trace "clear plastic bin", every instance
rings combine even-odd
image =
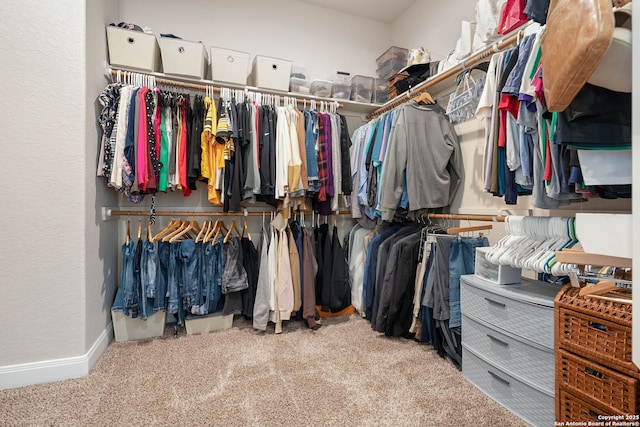
[[[310,88],[311,84],[310,80],[305,79],[291,76],[290,78],[289,91],[302,94],[310,94]]]
[[[372,99],[372,95],[373,83],[374,79],[372,77],[357,75],[352,77],[351,84],[351,100],[358,102],[370,103]]]
[[[379,78],[389,78],[395,74],[402,69],[406,67],[406,61],[402,61],[395,59],[388,61],[381,67],[377,69],[376,73]]]
[[[330,80],[335,84],[350,85],[351,83],[351,77],[350,73],[341,71],[337,71],[337,72],[330,76],[329,80]]]
[[[312,95],[320,97],[329,98],[332,96],[333,86],[333,82],[326,80],[315,80],[311,83],[310,90]]]
[[[351,91],[351,84],[335,83],[333,85],[333,98],[338,99],[344,100],[348,100],[350,99]]]
[[[374,79],[374,83],[372,101],[374,103],[381,104],[387,102],[389,98],[388,94],[389,84],[388,79],[378,78]]]
[[[395,61],[403,63],[402,67],[406,66],[408,58],[408,49],[392,46],[376,59],[377,67],[380,68],[384,67],[389,61]]]

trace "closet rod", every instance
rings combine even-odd
[[[155,80],[158,85],[169,85],[204,91],[209,87],[213,87],[214,93],[220,93],[222,87],[227,87],[238,90],[247,90],[253,92],[286,97],[294,98],[298,104],[304,104],[305,100],[310,101],[323,102],[334,105],[338,108],[344,108],[343,104],[331,99],[322,98],[303,94],[274,91],[270,91],[258,88],[233,85],[224,86],[226,85],[217,84],[212,81],[205,83],[196,83],[179,80],[178,78],[169,78],[159,73],[134,71],[132,70],[108,68],[106,72],[113,82],[118,72],[154,76]]]
[[[476,221],[499,222],[505,222],[506,216],[481,215],[477,214],[438,214],[432,213],[430,214],[424,214],[422,217],[425,219],[440,219],[461,220]]]
[[[453,67],[446,70],[430,78],[410,89],[405,93],[400,94],[367,116],[368,121],[396,108],[408,102],[435,85],[451,77],[455,76],[485,59],[490,57],[494,54],[499,52],[505,50],[522,38],[525,30],[521,29],[515,33],[495,43],[491,46],[477,53]]]
[[[159,211],[155,212],[155,216],[173,217],[182,216],[205,217],[213,217],[217,216],[230,217],[253,216],[261,216],[264,214],[270,214],[276,211],[262,211],[258,212],[254,211],[245,213],[243,212],[206,212],[198,211],[200,212],[190,211]],[[147,211],[136,211],[114,210],[107,210],[107,216],[134,216],[147,217],[151,214]],[[339,211],[338,215],[350,215],[351,211]],[[301,211],[303,212],[311,214],[311,211]],[[334,211],[331,215],[335,215]],[[298,211],[294,211],[296,214]]]

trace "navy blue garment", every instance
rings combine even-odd
[[[243,265],[247,274],[248,288],[242,291],[241,292],[243,309],[242,307],[242,313],[245,318],[249,319],[253,317],[253,310],[256,296],[260,256],[253,242],[246,237],[240,238],[243,257]]]
[[[363,287],[363,295],[365,306],[365,318],[371,322],[372,317],[375,291],[376,270],[378,259],[378,253],[380,245],[392,234],[398,230],[399,226],[389,226],[372,239],[366,249],[366,258],[364,270]]]

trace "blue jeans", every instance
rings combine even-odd
[[[167,290],[167,295],[168,299],[167,306],[167,312],[171,314],[176,314],[179,310],[179,283],[178,281],[180,265],[177,261],[181,243],[179,242],[168,244],[170,250],[169,259]]]
[[[222,295],[221,288],[221,281],[223,270],[222,243],[223,239],[219,238],[217,243],[213,245],[205,243],[202,250],[202,254],[201,277],[198,298],[198,305],[192,307],[192,314],[201,315],[205,315],[216,311]]]
[[[156,248],[154,243],[149,241],[144,241],[142,245],[142,250],[140,268],[140,273],[141,285],[140,296],[141,316],[144,321],[154,312],[154,310],[156,291],[156,283],[157,263]]]
[[[194,240],[183,240],[181,243],[178,257],[178,261],[181,265],[180,285],[181,293],[181,298],[183,302],[183,308],[188,309],[198,303],[197,298],[200,277],[199,270],[199,251],[203,246],[196,244]]]
[[[128,306],[125,305],[125,294],[127,294],[129,300],[132,299],[135,286],[134,273],[133,275],[134,247],[134,243],[130,239],[129,244],[123,244],[121,248],[122,267],[119,285],[117,289],[115,299],[111,309],[118,311],[123,311],[125,315],[128,315]]]
[[[156,279],[156,297],[154,301],[154,311],[167,310],[167,299],[168,295],[167,290],[169,268],[170,250],[170,243],[159,241],[157,247],[158,257]]]
[[[490,246],[487,237],[475,237],[471,238],[454,239],[450,244],[449,267],[449,303],[450,309],[449,328],[452,328],[461,326],[460,295],[460,275],[474,274],[475,254],[475,249],[478,247]]]

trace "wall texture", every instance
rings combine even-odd
[[[319,7],[294,0],[239,0],[223,2],[213,2],[205,0],[190,0],[177,2],[172,0],[155,0],[128,1],[120,0],[120,17],[123,21],[151,27],[154,33],[172,33],[188,40],[201,41],[207,46],[223,47],[250,53],[252,58],[257,54],[290,60],[296,65],[308,68],[312,79],[326,79],[331,73],[340,70],[356,74],[375,75],[375,59],[388,48],[392,30],[389,25]]]
[[[3,2],[0,8],[4,23],[0,29],[0,62],[2,66],[3,83],[0,88],[4,141],[0,164],[0,178],[6,184],[0,187],[0,196],[4,209],[2,227],[4,250],[0,262],[0,299],[5,306],[0,312],[0,323],[7,326],[0,329],[0,366],[80,355],[84,351],[85,219],[86,203],[85,184],[87,180],[85,164],[85,68],[84,57],[85,35],[85,2],[81,0],[63,0],[56,2]]]

